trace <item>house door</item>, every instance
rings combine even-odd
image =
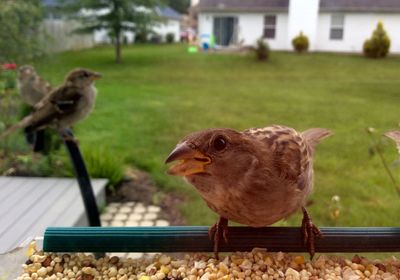
[[[213,22],[215,41],[217,45],[226,46],[237,43],[237,36],[238,18],[236,17],[214,17],[214,22]]]

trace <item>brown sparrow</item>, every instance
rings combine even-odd
[[[54,90],[48,95],[35,105],[35,111],[20,121],[20,122],[6,130],[0,137],[0,139],[5,137],[19,128],[25,128],[28,133],[47,127],[50,127],[62,131],[84,118],[91,112],[94,106],[97,92],[94,86],[94,80],[101,77],[101,74],[84,69],[75,69],[66,76],[64,84],[58,88]]]
[[[33,67],[29,65],[25,65],[18,68],[17,81],[17,86],[21,96],[25,103],[31,106],[35,106],[39,101],[52,91],[52,86],[38,75]]]
[[[240,132],[230,129],[209,129],[193,133],[183,138],[167,158],[166,163],[179,161],[168,170],[169,174],[182,176],[196,188],[209,207],[220,216],[216,224],[209,229],[210,238],[214,241],[214,251],[218,257],[218,245],[222,236],[227,242],[228,220],[254,227],[262,227],[270,225],[289,216],[301,208],[303,212],[302,231],[304,242],[312,257],[315,252],[314,240],[316,236],[321,236],[321,232],[312,222],[305,208],[306,199],[313,189],[313,158],[315,147],[322,139],[332,134],[329,130],[321,128],[313,128],[300,133],[291,128],[277,125],[267,127],[250,129]]]

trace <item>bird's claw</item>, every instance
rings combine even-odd
[[[208,235],[211,241],[213,241],[213,248],[214,254],[216,259],[219,259],[219,247],[220,241],[223,237],[225,243],[228,243],[228,220],[224,218],[220,217],[218,221],[212,226],[210,227],[208,231]]]
[[[304,207],[303,209],[303,217],[301,229],[302,229],[303,244],[306,246],[308,251],[310,255],[310,259],[314,259],[313,258],[315,254],[315,239],[316,237],[320,238],[324,238],[323,237],[322,233],[318,227],[314,225],[308,213]]]
[[[214,225],[209,228],[208,233],[209,238],[212,242],[214,240],[216,232],[217,232],[217,223],[214,224]],[[228,228],[223,228],[222,231],[222,236],[226,244],[227,242],[228,244]]]

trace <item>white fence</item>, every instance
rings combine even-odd
[[[60,52],[68,50],[76,50],[93,47],[95,45],[94,38],[94,34],[77,34],[72,32],[81,25],[76,21],[60,19],[46,19],[44,22],[44,28],[45,32],[49,38],[46,45],[48,51],[53,52]]]

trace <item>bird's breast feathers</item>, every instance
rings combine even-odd
[[[79,113],[79,119],[81,119],[87,116],[93,109],[95,104],[95,100],[97,95],[97,91],[95,87],[91,86],[90,88],[86,89],[84,94],[82,94],[82,98],[78,99],[77,110]]]

